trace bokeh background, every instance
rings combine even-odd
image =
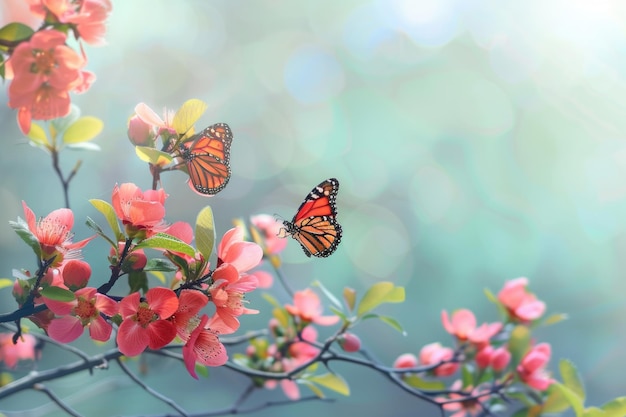
[[[626,221],[625,4],[617,0],[524,0],[383,0],[309,1],[267,0],[176,1],[115,1],[105,48],[86,47],[88,67],[98,78],[89,91],[73,99],[83,113],[103,118],[106,128],[96,140],[102,152],[64,152],[61,160],[67,172],[79,158],[84,163],[71,187],[71,203],[76,215],[76,238],[89,236],[83,220],[88,216],[105,223],[87,199],[109,199],[114,183],[133,182],[147,189],[151,184],[147,169],[136,157],[124,130],[135,105],[142,101],[157,109],[174,109],[191,97],[210,104],[199,125],[227,122],[233,130],[232,178],[226,190],[210,199],[191,193],[181,172],[162,177],[168,195],[166,219],[191,221],[207,203],[213,207],[220,234],[231,226],[231,219],[264,212],[290,218],[309,189],[331,175],[341,181],[338,206],[344,236],[336,254],[326,259],[307,259],[293,240],[284,254],[284,271],[294,288],[305,288],[315,278],[337,293],[346,285],[361,291],[376,281],[389,280],[407,288],[407,302],[381,309],[405,325],[407,337],[373,321],[356,329],[367,347],[389,365],[399,353],[415,352],[432,341],[453,343],[440,325],[441,309],[472,308],[480,322],[498,320],[496,309],[484,297],[483,288],[497,292],[506,280],[527,275],[531,289],[548,304],[548,313],[567,313],[569,320],[536,332],[537,340],[553,344],[553,371],[559,358],[572,359],[585,379],[589,404],[598,405],[626,392],[624,347]],[[4,91],[1,95],[2,151],[0,155],[0,218],[8,222],[22,216],[21,199],[40,216],[64,205],[59,183],[52,173],[49,157],[21,138]],[[262,410],[254,415],[418,415],[435,413],[369,370],[340,366],[354,393],[333,403],[309,402]],[[106,372],[73,376],[50,385],[84,415],[154,414],[172,411],[120,377],[114,366]],[[188,377],[178,363],[148,359],[146,380],[193,411],[231,404],[246,380],[221,370],[212,370],[210,379],[197,382]],[[10,277],[13,268],[34,268],[32,256],[8,225],[0,228],[0,275]],[[27,392],[3,401],[2,410],[30,410],[19,415],[58,415],[41,394]],[[16,20],[34,24],[21,0],[0,2],[1,24]],[[105,244],[95,241],[84,257],[102,270],[91,279],[106,280]],[[266,324],[267,303],[253,294],[250,307],[266,310],[259,316],[242,319],[246,330]],[[42,366],[53,366],[69,358],[51,348]],[[280,392],[254,394],[252,403],[284,398]],[[2,311],[14,309],[7,289],[0,292]],[[85,350],[98,349],[83,339]]]

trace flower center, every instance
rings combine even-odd
[[[91,319],[95,318],[99,313],[95,306],[95,299],[91,300],[86,299],[80,296],[77,300],[77,304],[74,310],[74,314],[80,318],[83,323],[87,323],[91,321]]]
[[[141,303],[133,319],[140,324],[145,329],[150,323],[159,319],[158,315],[150,309],[147,303]]]
[[[57,64],[52,50],[47,51],[38,49],[34,49],[33,53],[35,61],[31,67],[31,73],[39,73],[47,75],[50,75],[57,66]]]

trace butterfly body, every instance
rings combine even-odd
[[[224,123],[219,123],[208,127],[199,133],[191,137],[187,142],[180,144],[179,148],[181,156],[185,162],[189,175],[190,187],[200,194],[209,195],[216,194],[226,186],[231,176],[230,159],[230,148],[233,138],[232,133],[228,125]]]
[[[307,256],[326,257],[333,253],[340,242],[342,234],[341,225],[337,222],[336,199],[339,187],[338,179],[331,178],[324,181],[314,188],[305,198],[291,221],[283,221],[284,226],[279,236],[284,237],[289,235],[299,242],[303,250]]]

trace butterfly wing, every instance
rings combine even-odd
[[[336,198],[340,184],[334,177],[322,182],[310,192],[300,206],[291,222],[284,221],[285,231],[298,241],[307,256],[327,257],[335,251],[341,239],[342,229],[336,218]]]
[[[206,195],[215,195],[226,186],[231,176],[231,171],[229,163],[230,157],[230,148],[233,138],[232,133],[228,125],[224,123],[219,123],[208,127],[190,139],[190,145],[181,144],[181,153],[187,167],[191,188],[198,193]]]

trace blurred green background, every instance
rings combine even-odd
[[[570,320],[536,332],[537,340],[553,344],[552,370],[561,357],[573,360],[585,379],[589,404],[598,405],[626,392],[624,346],[626,219],[626,117],[624,3],[613,1],[380,0],[314,1],[261,0],[171,1],[114,1],[106,48],[85,47],[89,69],[98,79],[87,93],[73,98],[84,114],[103,118],[106,128],[97,140],[102,152],[65,152],[61,159],[67,172],[79,158],[84,163],[70,189],[78,240],[91,234],[84,224],[86,215],[105,223],[87,199],[109,199],[114,183],[133,182],[147,189],[152,181],[126,137],[126,122],[137,102],[145,102],[155,109],[174,109],[191,97],[210,104],[198,127],[224,121],[233,128],[232,179],[226,189],[211,200],[190,192],[182,173],[165,174],[167,220],[193,222],[201,207],[212,205],[220,234],[231,226],[231,219],[264,212],[290,218],[310,188],[332,175],[341,181],[337,207],[345,235],[336,253],[328,259],[307,259],[293,240],[284,254],[284,271],[295,288],[303,288],[316,278],[337,293],[346,285],[362,291],[373,282],[387,279],[407,288],[407,302],[381,309],[399,319],[409,334],[404,337],[384,325],[372,322],[355,329],[368,347],[385,363],[434,341],[452,345],[440,322],[441,309],[472,308],[480,322],[498,320],[496,309],[483,296],[484,287],[497,292],[506,280],[527,275],[531,289],[548,304],[548,313],[566,313]],[[39,216],[63,205],[59,181],[53,176],[48,155],[25,144],[16,127],[15,115],[0,94],[3,151],[0,155],[0,218],[10,221],[23,216],[20,201],[24,199]],[[255,415],[338,415],[349,412],[370,416],[403,415],[434,412],[372,372],[339,365],[354,393],[333,403],[310,402],[264,410]],[[128,382],[113,367],[109,372],[71,377],[51,385],[85,415],[171,412]],[[212,371],[212,379],[197,382],[186,375],[180,364],[149,359],[147,380],[192,411],[231,404],[246,380],[222,370]],[[8,225],[0,229],[1,276],[9,277],[13,268],[34,268],[32,256]],[[104,243],[97,241],[85,251],[85,259],[94,264],[94,283],[104,282],[107,276]],[[47,402],[43,395],[27,392],[3,402],[2,409],[30,409]],[[15,20],[28,21],[28,13],[20,1],[1,2],[2,24]],[[243,329],[259,328],[268,321],[267,304],[255,293],[250,307],[266,310],[260,316],[243,318]],[[68,356],[51,348],[41,367],[62,363]],[[253,402],[284,398],[280,392],[255,394]],[[3,312],[14,308],[5,289],[0,294]],[[44,406],[24,415],[46,415],[52,408]],[[85,339],[85,349],[98,350]]]

